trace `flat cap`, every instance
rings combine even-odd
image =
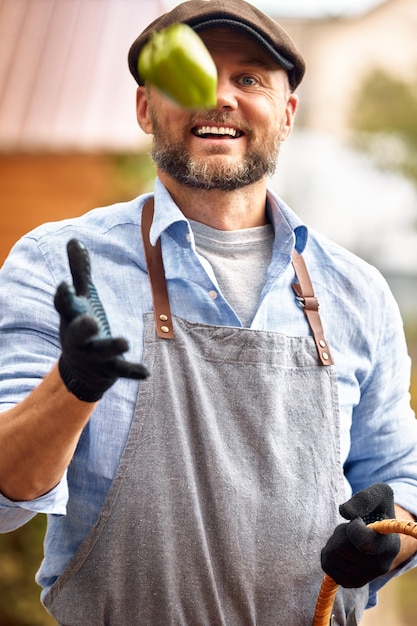
[[[139,75],[137,62],[140,52],[152,33],[178,22],[186,23],[197,32],[212,28],[225,27],[239,30],[253,39],[287,72],[292,90],[298,86],[304,76],[305,68],[304,59],[289,36],[281,26],[274,20],[255,7],[243,0],[189,0],[178,5],[152,22],[135,40],[129,50],[128,61],[130,71],[139,85],[143,85],[143,80]]]

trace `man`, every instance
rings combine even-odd
[[[304,60],[278,24],[241,0],[188,1],[167,13],[140,35],[129,51],[129,64],[137,83],[137,117],[142,130],[154,136],[152,154],[158,173],[154,194],[36,229],[14,247],[1,273],[1,357],[0,484],[1,530],[10,531],[40,512],[49,514],[44,560],[38,574],[44,604],[61,625],[132,624],[306,626],[311,624],[323,567],[345,588],[334,604],[335,625],[354,624],[386,579],[414,565],[415,540],[376,532],[365,527],[372,518],[412,518],[417,512],[417,430],[408,399],[409,365],[399,312],[380,273],[339,247],[311,231],[266,187],[281,143],[291,133],[298,100],[294,92],[304,73]],[[218,102],[213,111],[184,111],[141,80],[137,72],[137,56],[151,32],[178,21],[189,23],[202,37],[218,68]]]

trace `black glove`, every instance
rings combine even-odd
[[[381,534],[367,527],[369,523],[385,519],[395,519],[393,491],[387,484],[377,483],[357,493],[348,501],[339,507],[340,513],[344,518],[352,521],[338,525],[321,553],[321,562],[323,570],[334,579],[336,583],[346,588],[356,588],[364,585],[381,575],[389,571],[393,561],[400,549],[400,538],[398,534]]]
[[[59,285],[54,299],[55,307],[61,317],[60,328],[60,337],[62,352],[59,362],[59,371],[65,385],[78,399],[88,402],[94,402],[100,399],[104,393],[120,377],[135,379],[144,379],[150,374],[144,365],[128,362],[122,356],[128,349],[128,342],[123,338],[112,338],[108,320],[91,278],[89,253],[86,248],[77,240],[73,239],[67,245],[68,258],[74,286],[70,286],[64,282]]]

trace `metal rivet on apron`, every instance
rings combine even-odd
[[[166,321],[168,320],[168,316],[164,314],[160,314],[159,317],[160,320],[162,321]]]
[[[170,332],[170,331],[169,327],[165,326],[161,326],[160,330],[164,333],[166,333]]]
[[[322,339],[319,341],[319,345],[324,348],[326,346],[326,342]]]
[[[328,360],[329,356],[328,353],[324,352],[323,351],[322,356],[324,360]]]

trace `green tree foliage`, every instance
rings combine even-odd
[[[379,69],[375,69],[367,76],[358,91],[352,107],[351,122],[355,144],[369,153],[380,167],[397,171],[411,180],[417,185],[417,89],[414,84],[406,82]]]
[[[34,581],[35,574],[41,562],[43,553],[43,540],[46,522],[45,516],[38,515],[24,526],[10,533],[0,535],[0,626],[51,626],[56,623],[46,612],[40,602],[40,588]]]

